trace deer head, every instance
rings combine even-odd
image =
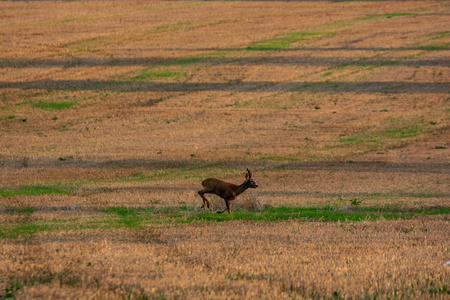
[[[244,187],[247,188],[257,188],[258,186],[251,177],[252,177],[251,171],[247,168],[247,172],[245,176],[246,180],[244,183]]]

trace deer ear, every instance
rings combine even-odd
[[[247,168],[248,175],[248,179],[250,179],[252,175],[249,169]],[[247,179],[247,174],[246,177]]]
[[[248,173],[245,173],[245,176],[246,180],[250,180],[248,179],[250,178]]]

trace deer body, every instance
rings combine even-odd
[[[203,203],[202,208],[206,206],[210,209],[210,203],[208,199],[203,195],[208,193],[217,195],[218,196],[225,200],[227,208],[222,211],[217,212],[222,213],[227,210],[231,215],[231,201],[237,199],[235,198],[249,188],[255,188],[259,186],[251,179],[251,173],[247,168],[246,181],[240,185],[235,184],[226,182],[215,178],[208,178],[202,181],[202,185],[205,188],[198,192],[203,199]]]

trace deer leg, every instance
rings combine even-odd
[[[217,214],[225,212],[227,210],[228,206],[227,200],[225,199],[224,198],[226,205],[227,203],[227,208],[224,209],[224,210],[216,212],[219,213]]]
[[[202,208],[204,208],[206,205],[209,209],[210,207],[211,206],[209,200],[203,195],[206,193],[207,193],[209,192],[205,189],[198,192],[198,194],[202,197],[203,201],[203,203],[201,207]]]
[[[227,207],[229,213],[231,216],[231,200],[228,200]]]
[[[227,199],[227,209],[230,215],[232,214],[231,211],[231,205],[232,201],[236,199],[236,195],[233,195],[231,198]]]
[[[227,211],[228,208],[225,208],[224,210],[216,212],[219,214],[224,212]]]
[[[222,213],[228,210],[229,214],[231,214],[231,199],[225,199],[226,206],[227,207],[223,210],[216,213]]]

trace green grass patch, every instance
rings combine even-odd
[[[136,213],[136,210],[131,208],[127,208],[122,206],[120,207],[109,207],[101,210],[106,213],[112,213],[116,214],[120,216],[124,216],[133,215]]]
[[[285,49],[290,47],[294,43],[305,40],[308,40],[310,36],[331,35],[335,33],[329,32],[293,32],[287,34],[287,35],[270,39],[257,42],[243,49],[245,50],[252,51],[276,51]]]
[[[417,212],[427,215],[450,215],[450,208],[448,207],[441,207],[443,208],[438,208],[431,210],[420,210]]]
[[[151,223],[153,224],[156,222],[151,222],[151,215],[142,213],[138,215],[122,215],[98,216],[87,218],[75,218],[63,220],[31,221],[26,221],[22,223],[14,224],[0,225],[0,238],[15,238],[33,235],[43,232],[62,231],[75,231],[91,229],[89,230],[99,230],[124,229],[131,229],[140,228],[147,224]]]
[[[242,103],[235,103],[234,106],[236,108],[245,108],[250,107],[253,102],[252,100],[247,100],[249,101],[246,101]]]
[[[33,196],[47,195],[58,194],[70,194],[71,190],[66,188],[62,188],[49,186],[19,186],[15,187],[0,187],[0,196],[5,197],[22,196],[20,195]]]
[[[11,116],[2,117],[1,116],[0,121],[11,120],[17,119],[16,118],[16,116],[14,115],[9,115]]]
[[[183,58],[168,62],[163,64],[163,65],[167,66],[176,65],[184,65],[195,64],[199,63],[206,58],[203,56],[194,56],[196,57],[191,57]]]
[[[87,52],[91,52],[99,49],[104,48],[108,45],[107,41],[111,38],[108,36],[101,36],[103,37],[99,37],[91,38],[66,44],[64,47],[68,49],[72,52],[74,53]]]
[[[411,58],[413,57],[406,57],[400,58],[396,60],[378,60],[374,61],[373,59],[381,58],[382,54],[377,54],[370,57],[362,57],[354,61],[346,63],[344,63],[337,67],[336,66],[337,71],[350,66],[362,66],[364,67],[369,66],[372,68],[374,67],[391,66],[395,65],[399,63],[403,60],[406,59]]]
[[[419,136],[422,132],[423,130],[424,129],[417,124],[412,124],[408,126],[404,126],[396,128],[388,129],[379,133],[378,135],[383,138],[392,139],[402,139],[411,138]]]
[[[429,45],[419,46],[418,49],[428,51],[437,51],[448,50],[450,46],[450,43],[444,43],[440,44],[433,44]]]
[[[423,128],[415,124],[415,125],[406,126],[395,128],[390,128],[382,131],[378,131],[361,134],[355,136],[345,137],[340,138],[338,142],[345,144],[355,144],[374,143],[382,145],[387,143],[387,140],[399,140],[417,137],[423,133]]]
[[[171,79],[176,80],[184,77],[187,75],[186,72],[182,71],[152,71],[147,69],[142,71],[141,71],[139,75],[132,77],[133,80],[137,80],[139,81],[151,79]]]
[[[17,238],[24,235],[31,235],[36,234],[41,232],[50,231],[52,230],[52,226],[49,224],[39,224],[32,222],[28,222],[26,223],[10,225],[0,225],[0,238]]]
[[[25,101],[17,103],[12,106],[32,106],[32,107],[48,111],[57,111],[71,108],[79,104],[89,100],[95,99],[95,97],[71,98],[67,96],[63,97],[43,99],[42,98],[38,99]],[[14,115],[12,118],[17,118]]]
[[[47,102],[41,101],[32,104],[33,107],[49,111],[54,111],[66,109],[70,108],[78,104],[78,100],[72,100],[74,101],[56,102]]]
[[[73,22],[79,20],[79,18],[65,18],[67,19],[62,19],[61,21],[62,23],[66,23]]]
[[[6,210],[6,212],[10,213],[23,214],[31,214],[35,212],[36,210],[35,208],[31,207],[7,207]]]
[[[338,144],[326,147],[326,148],[341,147],[345,147],[358,145],[361,147],[365,147],[372,150],[391,145],[395,145],[401,142],[417,137],[427,132],[427,130],[424,122],[420,120],[415,122],[413,121],[408,121],[400,119],[391,119],[385,126],[381,126],[381,128],[371,128],[352,136],[346,136],[338,138]]]
[[[179,220],[181,222],[189,223],[195,221],[212,221],[216,222],[236,220],[274,222],[279,221],[294,220],[298,219],[304,221],[339,222],[337,221],[348,222],[346,221],[356,222],[366,220],[374,221],[382,218],[392,220],[390,219],[410,218],[414,214],[408,213],[393,213],[387,211],[383,212],[379,212],[375,210],[368,211],[364,211],[364,209],[351,209],[344,211],[334,208],[319,208],[297,207],[276,207],[260,210],[262,211],[235,211],[232,215],[226,214],[202,213],[187,217],[185,221]]]
[[[301,40],[308,40],[305,38],[287,37],[283,37],[281,38],[277,38],[260,42],[257,43],[253,45],[247,47],[244,49],[251,51],[276,51],[288,48],[292,45],[290,44],[297,42]]]
[[[443,31],[445,32],[441,32],[437,33],[431,37],[431,40],[435,40],[445,38],[449,36],[450,36],[450,31]]]

